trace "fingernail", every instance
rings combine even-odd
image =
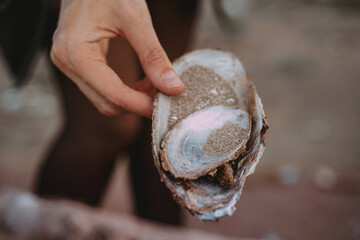
[[[172,88],[177,87],[183,85],[183,84],[174,71],[170,70],[168,70],[161,76],[162,80],[165,84],[167,87],[171,87]]]

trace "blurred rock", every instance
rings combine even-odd
[[[325,140],[329,138],[331,134],[331,127],[329,123],[329,122],[320,119],[316,119],[308,122],[304,125],[303,132],[306,138],[312,141],[320,141]]]
[[[322,167],[317,170],[316,171],[314,177],[314,182],[318,187],[326,189],[330,189],[331,188],[336,184],[337,180],[337,175],[335,171],[332,168],[328,167]]]
[[[283,165],[278,168],[277,175],[278,178],[280,183],[284,185],[292,185],[298,183],[300,179],[300,173],[297,167],[290,165]]]
[[[278,234],[274,232],[270,232],[266,234],[260,239],[263,240],[282,240],[282,238],[280,238]]]
[[[0,205],[4,207],[1,210],[2,221],[0,223],[0,229],[3,229],[10,233],[16,233],[17,236],[20,236],[28,234],[33,231],[35,227],[35,223],[38,217],[38,204],[33,196],[25,193],[20,193],[17,195],[13,195],[3,196],[0,199]]]

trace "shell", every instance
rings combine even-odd
[[[242,153],[250,136],[250,131],[251,123],[249,115],[241,109],[221,106],[212,106],[196,112],[190,115],[183,120],[173,126],[173,127],[166,135],[161,145],[161,154],[162,166],[165,171],[169,171],[175,178],[180,178],[194,180],[207,174],[223,164],[235,159]],[[240,133],[239,137],[231,139],[231,143],[226,141],[229,136],[225,135],[225,141],[220,142],[213,138],[223,139],[217,134],[213,134],[224,128],[224,126],[229,126],[227,134],[231,134],[234,137],[236,137],[235,133],[230,132],[236,129]],[[228,149],[224,151],[215,148],[221,144],[226,144]],[[231,146],[230,150],[227,146]],[[210,151],[214,149],[218,151]],[[244,135],[242,138],[240,135]]]
[[[248,77],[240,61],[231,53],[210,49],[193,51],[181,57],[173,63],[173,67],[185,84],[185,90],[181,95],[171,96],[156,92],[154,103],[152,133],[152,147],[155,164],[160,174],[162,180],[171,191],[176,201],[200,219],[207,220],[215,220],[223,216],[232,214],[235,209],[235,205],[240,196],[246,177],[253,172],[264,150],[264,135],[268,127],[261,101],[253,84]],[[195,123],[205,114],[214,115],[224,115],[220,125],[232,118],[231,123],[237,122],[231,115],[241,114],[240,122],[247,118],[249,121],[248,125],[240,124],[245,129],[251,126],[251,131],[242,136],[235,148],[227,154],[217,158],[209,158],[205,155],[200,165],[188,158],[180,159],[182,147],[178,147],[182,140],[173,139],[184,139],[184,134],[192,132],[192,138],[196,139],[201,130],[191,129],[191,125]],[[205,137],[196,140],[203,152],[204,144],[211,132],[219,128],[219,127],[209,127]],[[190,164],[190,168],[181,169],[183,163]]]

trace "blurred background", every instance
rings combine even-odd
[[[230,7],[228,12],[233,15],[237,32],[232,32],[224,25],[219,24],[210,1],[201,2],[190,50],[204,48],[219,48],[232,52],[239,57],[256,86],[263,103],[270,127],[266,135],[266,150],[254,174],[248,178],[234,215],[222,219],[216,223],[201,222],[184,211],[184,225],[238,237],[277,239],[360,239],[360,28],[360,12],[359,1],[304,0],[300,1],[274,0],[252,0],[243,2],[238,9]],[[10,186],[31,191],[36,171],[44,155],[56,137],[63,121],[57,88],[45,53],[39,53],[34,71],[28,84],[20,89],[12,88],[11,75],[4,60],[0,57],[0,187]],[[132,191],[129,185],[128,161],[127,156],[120,156],[101,206],[114,213],[132,213],[133,205]]]

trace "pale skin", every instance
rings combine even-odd
[[[152,113],[153,97],[155,87],[165,93],[171,95],[179,94],[184,90],[184,86],[173,69],[170,62],[155,33],[145,0],[62,0],[58,26],[54,34],[51,52],[51,59],[58,68],[73,81],[102,114],[112,116],[117,115],[126,110],[150,118]],[[135,51],[139,59],[146,76],[143,80],[131,87],[127,86],[107,64],[106,57],[110,38],[122,37],[127,40]]]

